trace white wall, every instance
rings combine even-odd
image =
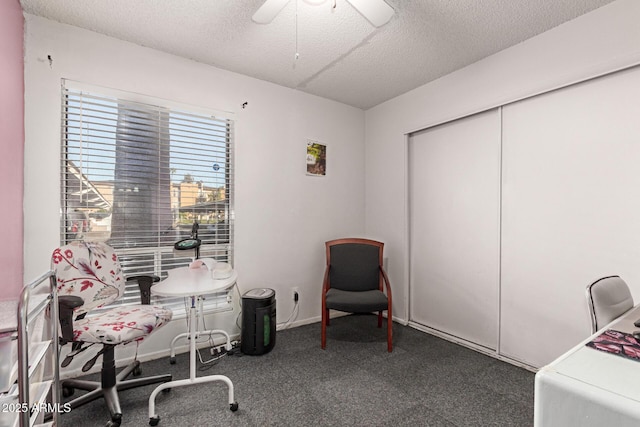
[[[300,303],[297,323],[305,323],[320,320],[320,294],[324,264],[324,242],[333,238],[363,235],[364,229],[364,114],[362,110],[111,38],[26,14],[25,57],[25,186],[24,197],[25,279],[29,280],[47,270],[51,253],[59,243],[61,103],[61,79],[65,78],[95,85],[138,93],[198,107],[235,113],[235,180],[235,266],[239,275],[238,283],[242,293],[257,286],[276,289],[278,322],[288,319],[293,307],[289,289],[294,286],[299,287]],[[305,176],[306,137],[328,143],[327,176],[322,178]],[[164,335],[143,344],[148,352],[156,351],[155,344],[163,348],[174,331],[167,327]],[[223,327],[234,329],[235,314],[222,316]],[[241,108],[242,102],[249,102],[246,109]]]
[[[617,1],[415,90],[368,110],[365,115],[366,128],[366,228],[368,233],[387,242],[390,275],[394,288],[394,311],[398,317],[407,312],[407,300],[408,278],[406,272],[407,260],[406,207],[406,133],[519,99],[576,81],[640,62],[640,2],[632,0]],[[634,285],[636,295],[640,293],[640,282]],[[585,309],[585,331],[589,327]],[[380,204],[381,194],[384,195],[384,203]]]

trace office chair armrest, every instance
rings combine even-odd
[[[59,318],[62,337],[65,342],[73,341],[73,319],[74,309],[83,305],[84,301],[81,297],[77,296],[63,295],[58,297],[59,314]]]
[[[153,275],[140,275],[138,276],[132,276],[127,278],[127,282],[137,282],[140,290],[141,300],[142,305],[149,305],[151,298],[151,294],[150,290],[153,285],[161,279],[157,276]]]

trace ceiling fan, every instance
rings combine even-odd
[[[347,0],[353,7],[375,27],[379,27],[385,24],[390,20],[394,13],[394,9],[389,6],[384,0]],[[255,13],[252,17],[253,21],[260,24],[269,24],[290,0],[266,0],[260,8]],[[325,2],[327,0],[304,0],[305,2],[313,5],[317,5]]]

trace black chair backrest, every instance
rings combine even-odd
[[[336,244],[330,247],[330,254],[329,261],[330,265],[329,276],[330,287],[347,291],[362,291],[379,289],[380,283],[379,268],[380,252],[380,248],[372,245],[356,243],[344,243],[342,244]]]

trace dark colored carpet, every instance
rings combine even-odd
[[[370,315],[354,315],[334,319],[328,330],[327,350],[320,350],[320,323],[308,325],[278,332],[276,345],[272,352],[261,356],[236,355],[226,356],[206,370],[198,370],[198,375],[219,374],[228,376],[233,382],[239,409],[236,413],[229,410],[227,386],[220,382],[174,388],[169,393],[160,393],[156,400],[156,410],[161,419],[159,427],[216,426],[519,426],[533,426],[534,373],[530,372],[408,327],[394,325],[394,352],[386,352],[385,326],[378,330],[375,317]],[[123,416],[122,427],[148,425],[148,398],[156,385],[124,391],[120,394]],[[77,427],[104,426],[110,418],[102,400],[98,400],[60,416],[61,427]],[[189,378],[188,354],[177,355],[177,364],[169,365],[168,358],[142,363],[143,376],[171,372],[174,379]]]

